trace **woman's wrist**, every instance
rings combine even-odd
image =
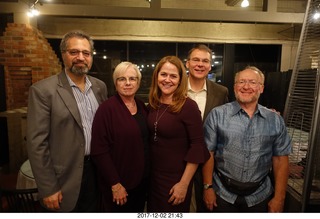
[[[121,189],[122,185],[119,183],[116,184],[111,187],[112,192],[117,192]]]

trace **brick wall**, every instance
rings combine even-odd
[[[60,72],[62,68],[60,61],[52,48],[41,32],[32,26],[25,24],[8,23],[5,31],[0,38],[0,64],[4,66],[5,82],[6,100],[7,110],[10,110],[27,106],[28,89],[31,84],[35,82]]]

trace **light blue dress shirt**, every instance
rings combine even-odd
[[[98,102],[94,94],[92,89],[92,85],[88,77],[85,77],[85,89],[83,93],[78,86],[72,81],[70,77],[66,74],[70,85],[72,88],[73,93],[77,103],[81,118],[83,129],[84,134],[86,143],[85,148],[85,155],[90,155],[91,147],[91,139],[92,125],[93,121],[96,111],[99,106]]]
[[[276,113],[258,104],[257,109],[252,118],[241,108],[238,102],[234,101],[215,108],[209,113],[204,124],[205,140],[209,151],[214,151],[215,166],[221,173],[228,177],[241,182],[256,182],[262,180],[268,173],[272,165],[272,156],[285,156],[290,154],[292,149],[291,140],[282,117]],[[245,197],[248,207],[254,206],[269,197],[273,192],[273,186],[268,176],[263,184],[253,193]],[[217,194],[226,201],[233,204],[237,198],[237,195],[228,191],[222,184],[218,176],[214,172],[213,177],[213,186]]]

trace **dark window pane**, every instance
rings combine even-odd
[[[127,59],[127,43],[123,41],[109,41],[99,40],[95,40],[94,43],[95,53],[95,58],[110,59],[122,61],[126,61]]]
[[[172,55],[176,55],[176,43],[151,42],[129,42],[129,60],[134,63],[137,64],[142,74],[142,78],[140,88],[137,93],[137,96],[141,98],[143,101],[148,102],[148,98],[149,90],[151,83],[151,79],[155,66],[159,61],[159,60],[165,56]]]

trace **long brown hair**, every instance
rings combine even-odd
[[[180,112],[185,102],[187,95],[187,77],[186,70],[181,60],[176,56],[165,56],[157,64],[153,73],[151,85],[149,95],[149,103],[152,108],[157,109],[159,108],[161,104],[160,99],[162,93],[159,87],[158,86],[158,75],[163,65],[168,62],[172,64],[177,67],[179,73],[180,79],[180,80],[179,84],[177,88],[174,92],[172,100],[172,104],[170,106],[170,110],[173,112]]]

